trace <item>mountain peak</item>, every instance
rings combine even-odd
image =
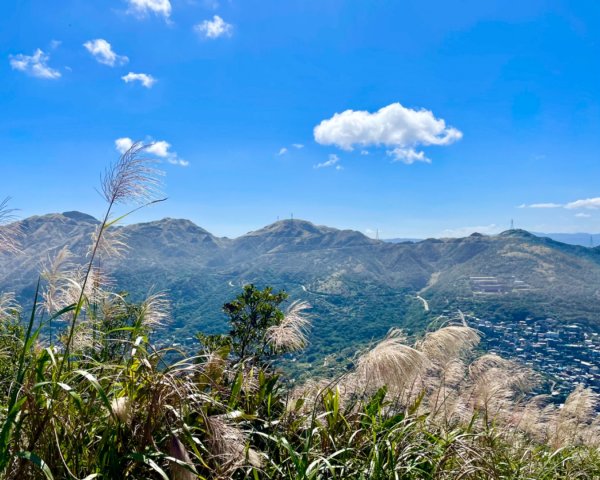
[[[76,211],[69,211],[61,213],[62,216],[79,222],[94,223],[98,223],[98,220],[94,217],[88,214],[82,212]]]
[[[521,229],[509,229],[511,230],[507,230],[500,233],[499,236],[505,237],[526,238],[532,239],[537,237],[533,234],[525,230]]]
[[[315,235],[321,235],[326,232],[334,230],[327,227],[323,227],[317,226],[311,222],[299,219],[285,219],[283,220],[279,220],[258,230],[248,233],[251,234],[270,234],[292,236]]]
[[[133,224],[128,227],[131,229],[141,229],[145,230],[152,229],[157,231],[169,232],[173,233],[177,232],[194,235],[205,235],[213,237],[211,233],[196,224],[190,220],[177,218],[166,217],[158,220]]]

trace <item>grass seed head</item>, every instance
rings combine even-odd
[[[150,146],[136,142],[128,149],[112,167],[108,169],[102,179],[102,193],[108,204],[119,203],[147,203],[157,199],[160,194],[161,183],[159,179],[164,173],[152,166],[155,162],[143,156],[143,152]]]

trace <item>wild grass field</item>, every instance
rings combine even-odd
[[[193,356],[169,346],[159,347],[153,342],[170,318],[169,299],[161,292],[151,292],[143,302],[131,302],[125,292],[114,291],[109,274],[101,269],[105,259],[127,254],[126,244],[113,227],[127,215],[162,198],[159,172],[144,156],[144,146],[136,143],[104,174],[101,189],[108,208],[91,242],[86,264],[78,265],[66,247],[52,255],[41,268],[32,310],[22,310],[9,292],[0,295],[0,476],[7,479],[41,478],[50,479],[212,479],[587,479],[600,478],[600,422],[597,415],[598,400],[592,392],[577,385],[561,405],[547,395],[533,394],[542,376],[507,359],[476,351],[481,335],[460,318],[412,341],[395,328],[377,344],[356,353],[352,367],[333,378],[314,378],[301,383],[277,370],[278,356],[305,348],[311,319],[310,304],[290,301],[285,292],[249,286],[222,308],[230,321],[230,333],[210,336],[197,331],[197,350]],[[0,208],[0,255],[19,255],[19,231],[5,202]],[[129,205],[129,214],[119,211]]]

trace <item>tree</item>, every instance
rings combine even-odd
[[[232,352],[242,362],[251,361],[259,364],[276,353],[275,349],[268,340],[267,333],[269,328],[280,325],[284,318],[284,314],[278,306],[288,298],[288,294],[284,291],[274,292],[271,286],[261,290],[251,284],[245,286],[242,292],[232,301],[223,305],[223,310],[228,317],[231,327],[230,335]]]

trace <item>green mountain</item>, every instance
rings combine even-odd
[[[129,250],[125,258],[103,265],[114,277],[117,287],[138,298],[151,291],[165,291],[172,299],[174,320],[163,335],[180,343],[190,342],[195,331],[216,332],[227,329],[219,307],[239,292],[243,284],[269,285],[287,290],[293,299],[306,299],[313,305],[313,323],[310,346],[304,354],[287,361],[332,366],[345,364],[349,354],[370,340],[382,337],[392,325],[403,327],[410,333],[419,333],[432,322],[439,323],[461,311],[492,322],[554,319],[562,324],[579,323],[586,332],[600,331],[600,250],[565,244],[520,230],[510,230],[496,236],[473,235],[458,239],[429,239],[414,243],[390,243],[371,239],[356,231],[335,229],[300,220],[280,221],[234,239],[216,237],[188,220],[168,219],[120,227],[127,239]],[[55,251],[68,244],[83,260],[98,220],[78,211],[27,218],[22,221],[24,254],[14,257],[0,256],[0,291],[14,291],[24,299],[31,298],[41,264]]]

